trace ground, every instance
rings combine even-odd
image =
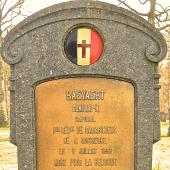
[[[0,129],[0,170],[17,170],[17,156],[16,152],[17,150],[15,146],[9,143],[9,129],[2,128],[4,129]]]
[[[170,123],[162,123],[161,126],[162,139],[158,143],[154,144],[153,151],[153,170],[170,170],[170,137],[167,137],[167,131],[169,124]],[[17,148],[13,145],[9,143],[9,129],[5,128],[1,128],[3,129],[0,129],[0,170],[17,170],[17,156],[16,152]]]
[[[170,170],[170,137],[167,137],[168,130],[169,124],[170,123],[161,123],[161,137],[162,135],[161,141],[157,142],[159,143],[154,144],[153,151],[153,170]]]

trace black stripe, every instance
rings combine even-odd
[[[68,58],[75,64],[77,64],[77,29],[73,29],[75,30],[71,31],[66,40],[65,45],[65,51],[67,55]]]

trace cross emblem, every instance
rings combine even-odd
[[[91,44],[86,44],[86,40],[82,40],[82,44],[77,44],[77,47],[81,47],[82,49],[82,58],[86,58],[86,48],[90,48],[91,46]]]

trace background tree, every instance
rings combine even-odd
[[[163,5],[162,0],[135,0],[137,1],[142,5],[149,5],[149,11],[144,13],[142,12],[137,11],[136,9],[132,8],[130,4],[127,3],[131,1],[125,0],[116,0],[119,2],[118,6],[122,6],[127,8],[136,14],[141,16],[147,19],[148,21],[149,22],[161,31],[166,29],[166,28],[170,27],[170,3],[169,1],[169,6],[165,7]]]
[[[160,107],[161,105],[160,109],[161,111],[168,112],[168,110],[170,107],[170,28],[167,28],[167,35],[166,33],[165,37],[167,41],[169,51],[167,56],[164,61],[160,64],[160,72],[162,76],[160,80],[161,85],[162,87],[160,91]]]
[[[134,2],[138,2],[142,6],[146,6],[149,8],[147,12],[140,12],[132,7],[132,5],[129,0],[117,0],[119,4],[118,5],[126,8],[130,10],[136,14],[145,18],[146,19],[163,34],[167,42],[168,46],[168,54],[166,58],[159,66],[159,69],[162,76],[160,80],[161,87],[160,94],[160,111],[164,112],[168,112],[168,110],[170,107],[170,0],[166,0],[169,2],[169,5],[165,7],[162,0],[137,0]],[[155,73],[159,72],[158,71],[158,67],[156,64],[155,66]]]
[[[19,16],[24,17],[22,10],[22,6],[25,0],[0,0],[0,48],[2,44],[4,35],[6,35],[9,30],[13,27],[15,23],[15,19],[19,17]],[[9,92],[8,87],[9,87],[8,83],[9,71],[9,67],[3,62],[1,58],[0,59],[0,126],[3,126],[7,124],[8,123],[9,115]]]

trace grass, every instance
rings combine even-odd
[[[10,132],[9,131],[9,128],[5,127],[4,129],[4,127],[2,128],[1,126],[0,131],[0,142],[5,142],[9,141],[9,137],[6,133]],[[2,134],[1,135],[1,133],[2,133]]]
[[[8,142],[10,141],[3,141],[5,142],[0,142],[0,170],[17,170],[17,157],[16,150],[17,150],[16,146],[13,145]],[[2,139],[4,140],[8,139],[6,138]]]
[[[169,122],[161,122],[161,126],[169,126]]]
[[[163,137],[167,137],[168,130],[169,126],[169,122],[161,122],[161,136]]]
[[[9,131],[9,127],[0,127],[0,131]]]
[[[17,170],[17,157],[16,150],[17,150],[16,146],[15,146],[11,144],[10,145],[9,138],[9,129],[8,127],[2,128],[1,126],[0,131],[0,170]]]
[[[154,144],[153,157],[153,169],[151,170],[170,170],[170,137],[167,137],[167,134],[169,126],[169,122],[161,122],[161,141],[157,142],[159,143]]]
[[[9,137],[4,138],[6,137],[0,137],[0,142],[5,142],[9,141]]]

